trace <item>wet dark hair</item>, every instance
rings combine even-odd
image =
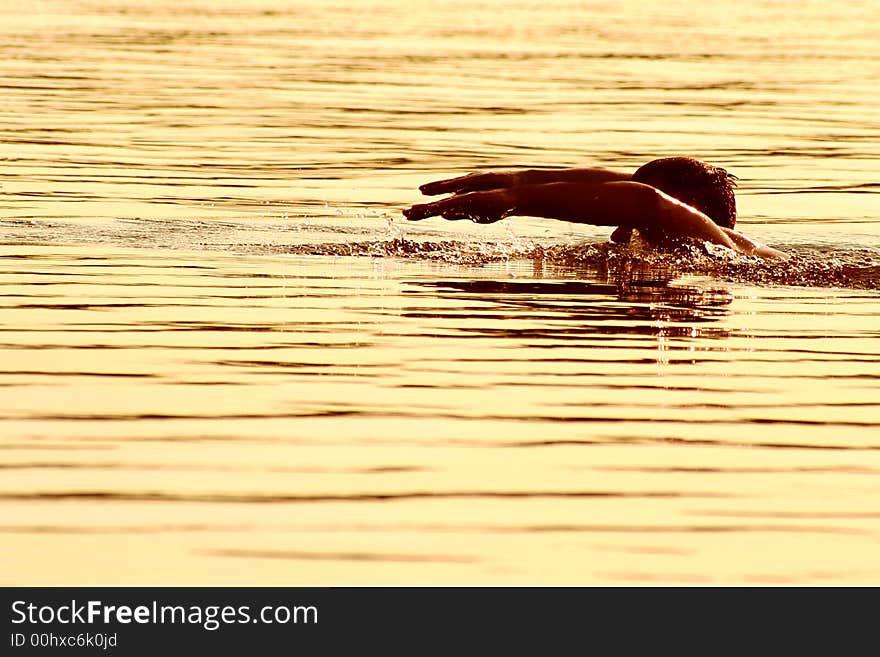
[[[733,228],[736,221],[736,203],[734,194],[737,178],[723,169],[689,157],[671,157],[652,161],[639,168],[632,177],[633,181],[650,185],[677,199],[701,211],[721,227]]]

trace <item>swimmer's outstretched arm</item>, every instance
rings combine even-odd
[[[755,255],[764,258],[788,259],[789,255],[783,252],[758,242],[732,229],[722,227],[721,230],[734,242],[737,251],[746,255]]]
[[[464,176],[432,182],[420,186],[420,191],[426,195],[454,194],[510,188],[515,186],[561,182],[590,184],[631,180],[631,175],[597,168],[570,168],[568,169],[534,169],[506,172],[472,173]]]
[[[704,214],[649,185],[628,181],[614,181],[597,183],[554,182],[554,183],[521,185],[507,188],[457,194],[431,203],[414,205],[403,213],[411,221],[438,215],[448,219],[470,219],[479,223],[491,223],[512,215],[543,217],[579,223],[638,229],[649,241],[659,242],[677,238],[692,238],[718,244],[739,252],[744,252],[731,237]]]
[[[783,252],[763,244],[732,229],[724,227],[719,227],[730,239],[734,244],[737,252],[747,255],[755,255],[763,258],[784,259],[788,259],[789,255]],[[632,228],[626,227],[618,227],[609,238],[613,242],[623,244],[629,243],[632,235]]]

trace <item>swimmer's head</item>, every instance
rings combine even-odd
[[[650,185],[683,202],[701,211],[721,227],[733,228],[736,221],[736,205],[734,193],[737,178],[722,168],[713,166],[696,159],[687,157],[672,157],[652,161],[638,169],[632,177],[633,181]]]

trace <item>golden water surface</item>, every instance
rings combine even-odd
[[[873,2],[726,0],[714,3],[354,0],[327,3],[302,0],[48,0],[0,4],[0,394],[0,584],[236,584],[283,585],[422,584],[880,584],[880,117],[880,22]],[[777,266],[726,256],[658,257],[603,246],[608,230],[523,217],[484,227],[435,219],[409,225],[399,216],[424,181],[478,169],[594,165],[626,170],[669,154],[694,154],[737,174],[742,231],[794,254],[794,262]]]

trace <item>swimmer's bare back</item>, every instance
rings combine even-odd
[[[703,212],[651,185],[634,181],[630,175],[601,169],[574,169],[546,170],[537,169],[506,173],[479,173],[428,183],[419,188],[426,195],[452,194],[443,199],[413,206],[403,212],[409,220],[420,220],[437,215],[450,220],[469,219],[478,223],[493,223],[509,216],[528,216],[549,218],[578,223],[618,227],[611,239],[626,241],[631,230],[636,229],[649,243],[662,244],[685,238],[695,239],[726,247],[740,253],[768,258],[786,258],[784,253],[758,243],[729,228],[717,224]]]

